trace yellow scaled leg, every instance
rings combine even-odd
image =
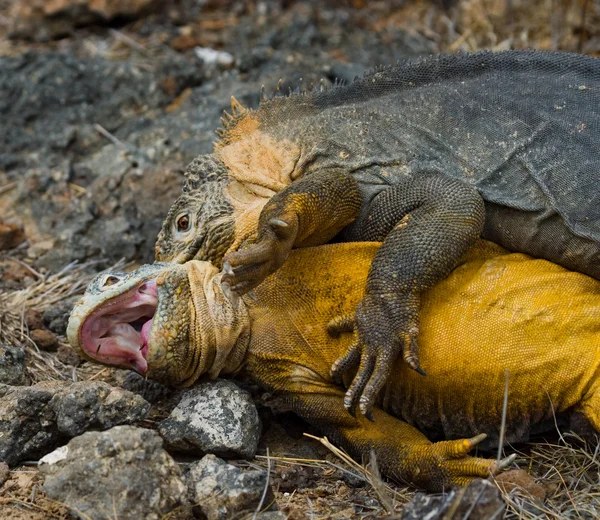
[[[441,491],[456,485],[463,485],[475,478],[484,478],[497,473],[511,464],[516,456],[512,455],[500,461],[468,456],[469,452],[487,437],[483,433],[472,438],[432,443],[414,427],[375,408],[373,412],[375,422],[371,422],[363,416],[351,417],[344,408],[344,392],[337,386],[320,383],[312,386],[305,379],[296,392],[287,393],[287,400],[292,409],[306,420],[318,427],[334,442],[339,444],[360,460],[374,450],[383,472],[399,481],[434,491]]]

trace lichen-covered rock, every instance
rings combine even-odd
[[[72,508],[80,518],[104,520],[109,517],[124,520],[157,520],[176,508],[187,505],[187,489],[179,467],[163,448],[161,439],[154,431],[130,426],[118,426],[104,432],[88,432],[68,442],[66,457],[62,456],[54,464],[41,464],[40,469],[46,476],[43,489],[51,499],[60,501]]]
[[[177,407],[172,411],[169,417],[161,422],[158,427],[159,432],[165,441],[168,449],[193,454],[202,454],[210,453],[225,457],[245,457],[250,458],[255,455],[260,435],[261,425],[257,410],[249,394],[230,381],[219,380],[204,382],[185,392]]]
[[[0,383],[8,385],[25,385],[27,381],[25,356],[22,348],[3,345],[0,345]]]
[[[210,520],[222,520],[242,516],[238,514],[245,511],[255,511],[259,505],[266,487],[268,485],[261,509],[262,511],[276,507],[272,490],[267,481],[267,472],[260,470],[243,471],[239,468],[229,464],[213,455],[206,455],[203,459],[192,464],[186,474],[189,501],[201,511],[201,517]]]
[[[61,443],[89,429],[107,429],[119,424],[126,424],[141,420],[147,416],[150,406],[144,399],[130,392],[114,387],[102,382],[83,382],[71,384],[55,381],[40,383],[30,387],[0,385],[0,460],[12,465],[21,460],[40,457]]]
[[[504,517],[505,504],[497,487],[487,480],[477,479],[465,487],[454,488],[451,492],[445,495],[431,495],[420,492],[403,508],[401,520],[421,520],[425,517],[429,520],[460,520],[468,517],[471,520],[488,520],[494,518],[500,519]]]

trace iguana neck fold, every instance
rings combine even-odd
[[[240,370],[249,345],[250,331],[250,323],[246,305],[241,298],[229,298],[224,294],[220,281],[221,277],[217,268],[207,262],[188,262],[188,276],[192,297],[190,312],[190,335],[191,351],[194,358],[190,366],[190,373],[178,386],[186,387],[194,383],[200,376],[206,374],[211,380],[221,375],[234,374]]]

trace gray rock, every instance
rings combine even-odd
[[[161,409],[165,405],[164,401],[173,397],[177,399],[168,410],[172,410],[176,405],[179,400],[177,396],[181,397],[181,391],[146,378],[130,370],[118,370],[114,375],[115,379],[120,386],[124,389],[139,395],[153,405],[161,401]]]
[[[468,517],[471,520],[480,520],[499,519],[504,518],[505,504],[497,487],[493,484],[486,480],[479,479],[472,482],[465,487],[454,488],[448,495],[430,495],[420,492],[416,494],[412,501],[403,507],[401,520],[421,520],[425,517],[429,520],[460,520]]]
[[[199,510],[200,517],[209,520],[222,520],[242,516],[238,514],[245,511],[255,511],[260,503],[263,494],[265,490],[267,475],[266,471],[258,470],[243,471],[239,468],[229,464],[213,455],[206,455],[203,459],[192,464],[186,474],[189,501],[195,506],[195,510]],[[272,490],[269,485],[260,510],[271,509],[276,506]]]
[[[38,458],[54,448],[61,443],[90,429],[107,429],[119,424],[130,423],[141,420],[147,416],[150,406],[144,399],[130,392],[114,387],[102,382],[83,382],[71,384],[55,381],[40,383],[30,387],[0,385],[0,460],[12,465],[23,459]]]
[[[68,442],[66,457],[52,464],[41,464],[40,469],[45,475],[44,490],[51,499],[60,501],[72,508],[79,518],[104,520],[108,517],[122,520],[133,519],[157,520],[176,508],[187,505],[186,495],[187,491],[182,474],[177,464],[162,448],[162,441],[155,431],[129,426],[118,426],[104,432],[88,432]]]
[[[245,457],[250,458],[255,455],[261,430],[261,425],[257,410],[249,394],[229,381],[218,380],[204,382],[185,392],[177,407],[172,411],[170,416],[158,424],[158,431],[165,440],[168,449],[194,454],[210,453],[225,457]]]
[[[0,345],[0,383],[11,385],[23,385],[27,383],[26,365],[24,352],[21,348],[8,346],[4,345]]]
[[[132,62],[120,62],[99,57],[87,59],[56,52],[28,52],[16,56],[0,57],[0,133],[4,138],[0,156],[0,168],[9,169],[20,165],[30,167],[64,167],[64,157],[71,152],[87,154],[107,143],[107,139],[98,132],[94,124],[98,124],[110,132],[115,132],[130,119],[137,108],[147,111],[165,106],[179,93],[187,87],[198,85],[204,81],[202,66],[197,62],[190,62],[176,53],[168,53],[164,60],[153,62],[153,71]],[[159,86],[168,77],[174,78],[173,92],[169,93]]]

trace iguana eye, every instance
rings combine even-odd
[[[115,284],[119,282],[120,278],[114,275],[107,275],[103,283],[103,287],[107,287]]]
[[[177,231],[180,232],[188,232],[191,226],[190,219],[188,214],[184,214],[180,216],[179,216],[176,221]]]

